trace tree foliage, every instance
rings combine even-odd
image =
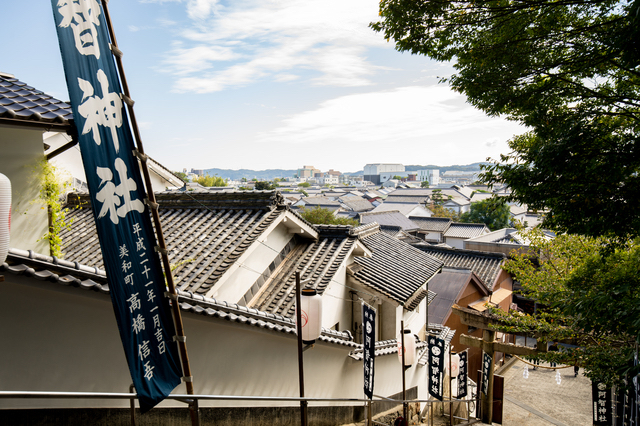
[[[484,200],[472,203],[469,212],[463,213],[460,218],[460,222],[471,223],[484,223],[492,231],[508,227],[511,221],[510,208],[503,197],[495,197],[493,198],[488,198]]]
[[[410,0],[382,0],[380,7],[381,21],[372,23],[372,27],[395,41],[398,50],[426,55],[440,61],[454,61],[455,74],[447,80],[454,89],[466,95],[470,103],[492,116],[504,115],[529,127],[529,132],[510,141],[511,152],[502,156],[485,171],[482,178],[489,183],[507,183],[512,190],[510,198],[529,205],[533,209],[548,209],[546,224],[565,231],[596,236],[604,233],[618,236],[639,235],[640,220],[633,201],[640,197],[640,68],[640,0],[575,0],[552,2],[546,0],[480,1],[432,0],[424,3]]]
[[[298,184],[298,187],[307,188],[311,186],[312,185],[308,182],[302,182]]]
[[[554,239],[549,239],[538,229],[522,233],[531,241],[532,252],[540,254],[534,258],[528,253],[514,254],[505,267],[522,285],[524,293],[538,302],[539,309],[535,315],[524,315],[512,312],[508,315],[501,311],[492,311],[508,320],[508,325],[496,328],[505,332],[531,333],[548,341],[556,340],[574,343],[579,346],[575,349],[547,354],[542,358],[571,365],[577,362],[585,369],[587,375],[596,381],[604,380],[610,384],[619,383],[629,367],[627,361],[631,358],[635,341],[640,335],[640,244],[636,241],[630,241],[623,247],[614,248],[605,237],[591,237],[572,235],[561,235]]]
[[[262,181],[256,181],[255,184],[254,188],[257,190],[272,190],[278,187],[279,186],[278,184],[274,182]]]
[[[67,221],[66,216],[70,209],[62,207],[64,200],[65,194],[68,184],[64,182],[59,170],[45,158],[41,158],[34,170],[38,185],[40,186],[39,199],[47,208],[49,220],[49,226],[47,231],[40,239],[48,241],[51,256],[63,258],[61,233],[65,228],[69,229],[73,220]]]
[[[426,55],[439,61],[453,61],[455,73],[447,79],[453,89],[465,95],[469,102],[491,116],[504,116],[527,126],[528,131],[508,141],[511,151],[490,164],[480,177],[488,184],[507,184],[512,191],[508,199],[518,201],[535,210],[546,210],[544,225],[561,232],[588,236],[562,235],[549,245],[541,244],[540,267],[521,257],[509,263],[508,267],[533,298],[549,307],[535,318],[523,316],[519,327],[549,338],[573,338],[582,348],[568,355],[561,353],[549,354],[546,358],[579,356],[589,376],[611,382],[621,379],[620,372],[626,369],[633,345],[639,338],[638,281],[640,218],[637,207],[640,194],[640,0],[517,0],[507,1],[483,0],[467,1],[433,0],[422,2],[411,0],[381,0],[379,22],[372,23],[372,27],[394,41],[398,50]]]
[[[312,208],[302,208],[300,211],[301,216],[306,220],[313,224],[342,225],[359,226],[359,222],[355,219],[351,219],[342,217],[336,217],[331,210],[317,206]]]
[[[459,222],[461,215],[453,209],[445,208],[440,204],[435,203],[431,203],[428,207],[433,213],[432,217],[447,218],[451,219],[455,222]]]
[[[173,173],[185,182],[189,182],[189,179],[186,173],[178,171],[174,171]]]
[[[224,179],[216,175],[213,176],[207,175],[203,176],[199,176],[193,181],[205,187],[222,187],[227,186],[227,181]]]

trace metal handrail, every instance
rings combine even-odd
[[[0,399],[18,399],[20,398],[31,399],[137,399],[137,393],[84,392],[19,391],[0,391]],[[237,400],[256,401],[283,401],[298,402],[302,401],[317,402],[369,402],[369,399],[349,398],[281,397],[236,395],[200,395],[178,394],[170,394],[166,398],[183,402],[185,400],[208,400],[231,401]],[[414,399],[404,400],[387,398],[375,396],[380,399],[373,399],[372,402],[395,402],[399,403],[408,402],[410,403],[415,402],[439,403],[444,402],[433,398],[429,400]],[[453,398],[452,402],[463,402],[468,400],[458,399]]]

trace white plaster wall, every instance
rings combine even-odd
[[[416,206],[409,214],[407,217],[411,216],[422,217],[431,217],[433,213],[419,206]]]
[[[28,278],[6,275],[7,281],[0,283],[3,295],[0,299],[0,333],[5,343],[0,354],[0,389],[7,391],[66,391],[127,392],[131,382],[109,296],[47,282],[37,282]],[[189,313],[183,313],[188,348],[196,394],[283,396],[297,396],[299,391],[296,341],[294,336]],[[310,397],[335,397],[362,398],[362,363],[347,357],[350,348],[318,342],[314,348],[304,353],[306,395]],[[106,400],[40,400],[0,399],[0,408],[97,407],[128,407],[128,401]],[[400,392],[402,381],[396,354],[376,358],[375,393],[386,396]],[[419,398],[426,398],[428,371],[423,367],[415,366],[407,370],[407,387],[419,386]],[[298,403],[245,402],[214,403],[216,405],[239,406],[294,405]],[[184,407],[184,404],[168,401],[161,405]],[[181,384],[174,392],[184,394],[186,388]],[[215,405],[201,400],[201,406]]]
[[[429,240],[441,242],[442,240],[442,233],[438,232],[429,232],[424,234],[424,238],[425,240]]]
[[[233,270],[226,273],[222,278],[225,280],[215,287],[210,297],[235,303],[239,301],[256,280],[276,257],[293,236],[284,223],[280,223],[267,237],[263,243],[255,242],[245,253],[242,257],[242,262],[237,262],[232,266]]]
[[[450,246],[454,248],[460,249],[464,249],[464,239],[455,238],[449,237],[445,237],[445,243]]]
[[[339,331],[350,330],[351,332],[353,327],[352,320],[352,306],[350,290],[346,285],[346,269],[345,264],[349,264],[353,261],[351,255],[343,264],[342,264],[323,294],[323,317],[322,326],[329,329],[339,322]]]
[[[62,173],[80,180],[86,183],[86,176],[82,160],[80,148],[77,144],[53,158],[52,162]],[[150,179],[154,192],[161,192],[167,189],[176,189],[183,186],[176,178],[174,182],[169,182],[149,167]],[[46,152],[52,152],[56,149],[71,141],[71,137],[64,133],[48,132],[44,134],[45,142],[52,147]]]
[[[11,236],[10,247],[28,250],[30,249],[43,254],[49,254],[48,242],[44,240],[38,242],[48,229],[48,212],[45,206],[39,200],[39,185],[37,184],[36,173],[38,163],[44,156],[43,140],[41,131],[10,128],[0,128],[0,147],[2,151],[0,158],[0,172],[7,176],[11,181],[12,187]]]

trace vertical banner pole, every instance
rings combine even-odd
[[[405,355],[404,332],[404,322],[405,321],[401,320],[401,342],[402,354],[401,358],[402,370],[402,388],[403,410],[403,417],[406,423],[407,421],[407,412],[406,391],[405,368]]]
[[[149,172],[142,142],[130,94],[122,61],[122,52],[119,50],[108,8],[108,0],[102,0],[103,8],[111,41],[112,49],[118,69],[124,96],[124,101],[127,107],[135,140],[144,180],[147,191],[146,191],[153,220],[158,244],[158,250],[161,257],[166,280],[172,301],[171,305],[178,343],[179,350],[187,393],[190,395],[194,395],[193,379],[186,344],[186,339],[175,284],[173,280],[167,249],[158,212],[158,204],[156,203]],[[199,426],[199,418],[197,404],[189,403],[192,425]]]
[[[302,327],[301,310],[301,290],[300,273],[296,272],[295,276],[296,284],[296,317],[297,339],[298,355],[299,377],[300,398],[304,398],[304,379],[303,356]],[[301,413],[301,426],[307,426],[307,401],[301,399],[300,403]]]
[[[453,424],[453,394],[452,390],[453,390],[452,386],[453,382],[452,369],[452,357],[451,355],[452,347],[450,343],[449,348],[449,360],[450,390],[450,402],[449,425],[452,426]]]

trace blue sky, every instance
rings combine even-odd
[[[377,19],[377,0],[234,0],[112,0],[108,3],[119,47],[124,53],[124,64],[146,152],[170,169],[197,168],[257,169],[278,168],[293,169],[307,165],[346,172],[360,171],[365,164],[382,162],[449,165],[482,161],[508,151],[506,141],[524,130],[516,124],[497,118],[489,118],[466,103],[464,98],[437,80],[451,73],[451,66],[394,50],[394,45],[368,28],[368,23]],[[3,42],[0,70],[64,101],[68,97],[52,15],[51,0],[23,0],[3,3],[3,24],[0,33]]]

